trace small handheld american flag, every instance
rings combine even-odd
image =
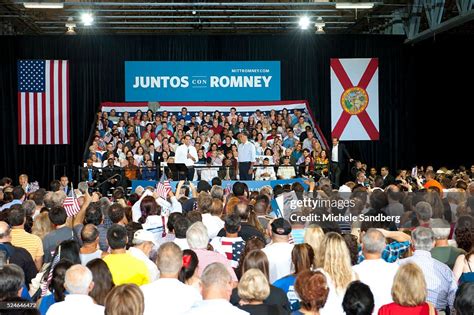
[[[163,174],[158,182],[156,186],[156,191],[158,194],[158,196],[166,200],[168,195],[171,190],[171,186],[169,181],[170,180],[166,179],[165,174]]]
[[[71,185],[71,190],[72,194],[71,196],[66,198],[63,203],[63,207],[64,207],[68,217],[71,217],[75,215],[80,211],[80,207],[75,195],[74,190],[72,184]]]

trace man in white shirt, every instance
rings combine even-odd
[[[149,271],[150,281],[154,281],[158,279],[159,273],[158,269],[155,263],[150,260],[150,254],[154,246],[158,247],[159,245],[156,241],[154,236],[152,232],[141,229],[135,232],[133,238],[132,242],[134,246],[129,248],[128,252],[133,256],[143,261],[147,267],[148,271]]]
[[[378,314],[379,308],[383,305],[388,304],[393,302],[391,292],[394,277],[398,269],[398,265],[394,263],[389,263],[382,259],[381,255],[386,246],[384,235],[376,229],[370,228],[362,237],[362,248],[365,259],[360,264],[353,266],[353,270],[358,274],[359,280],[369,286],[374,296],[374,303],[375,305],[373,313]]]
[[[256,149],[254,144],[248,141],[248,137],[245,132],[240,133],[240,138],[241,142],[238,147],[238,157],[239,175],[240,180],[252,180],[253,169],[252,168],[255,163],[256,159]]]
[[[292,229],[289,222],[282,218],[276,218],[271,224],[271,234],[272,242],[263,249],[262,250],[267,256],[269,262],[270,284],[281,278],[291,273],[291,268],[292,264],[291,255],[294,245],[289,243],[289,236]]]
[[[278,170],[277,175],[279,179],[290,179],[296,177],[296,174],[294,166],[290,165],[290,157],[285,155],[283,159],[284,164],[278,167]]]
[[[87,267],[77,264],[68,269],[65,274],[65,287],[69,294],[66,296],[64,301],[55,303],[49,308],[46,314],[51,315],[75,314],[82,315],[86,314],[89,315],[104,315],[104,307],[100,305],[95,304],[92,298],[88,294],[93,289],[94,285],[92,272]]]
[[[210,157],[209,156],[206,160],[206,165],[207,167],[200,170],[200,172],[201,180],[205,180],[206,181],[211,182],[213,178],[218,177],[218,168],[214,167],[212,167],[212,158]]]
[[[214,314],[237,315],[245,315],[249,313],[239,309],[229,302],[232,291],[232,278],[224,265],[220,263],[212,263],[205,268],[201,276],[201,292],[203,299],[203,301],[197,304],[189,311],[184,314],[189,315],[207,315]]]
[[[189,220],[189,219],[184,216],[177,216],[174,222],[173,223],[173,229],[175,234],[175,238],[173,241],[175,244],[179,246],[181,250],[189,249],[189,245],[186,238],[186,233],[188,229],[191,224]]]
[[[186,285],[178,280],[178,275],[182,267],[182,252],[178,245],[168,242],[161,245],[157,254],[157,265],[160,272],[160,278],[149,284],[141,286],[144,297],[145,304],[144,315],[160,313],[161,314],[182,314],[190,309],[196,303],[202,299],[198,291],[194,287]]]
[[[197,151],[195,147],[191,145],[191,135],[185,135],[182,140],[183,144],[177,147],[175,154],[175,163],[183,163],[187,166],[188,170],[187,179],[192,180],[194,176],[194,165],[198,158]]]
[[[269,160],[268,158],[264,158],[263,163],[263,167],[257,167],[256,174],[256,180],[276,180],[276,177],[275,172],[273,166],[269,166]]]

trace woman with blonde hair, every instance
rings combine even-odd
[[[126,284],[117,286],[112,289],[107,296],[105,304],[105,315],[142,315],[144,312],[144,297],[142,292],[139,287],[135,284]]]
[[[45,235],[52,231],[53,231],[54,227],[49,218],[48,214],[49,213],[45,211],[36,216],[34,220],[31,233],[43,239]]]
[[[327,282],[329,289],[329,293],[327,301],[325,305],[321,310],[321,314],[343,314],[342,302],[346,290],[348,286],[352,281],[357,280],[357,276],[352,269],[350,254],[349,250],[344,239],[340,234],[333,232],[328,232],[323,238],[317,251],[316,259],[316,264],[317,270],[322,272],[326,277]]]
[[[317,225],[313,224],[312,224],[306,228],[304,236],[304,243],[311,245],[311,246],[316,254],[322,240],[324,236],[324,233],[321,227]]]
[[[239,308],[251,314],[266,315],[266,314],[271,315],[288,314],[280,305],[270,304],[263,303],[265,299],[267,299],[270,294],[270,285],[266,277],[262,271],[253,267],[245,272],[240,281],[237,288],[240,299],[240,303]]]
[[[395,275],[391,294],[394,302],[383,306],[379,310],[378,315],[390,315],[401,314],[408,315],[412,314],[423,315],[433,315],[437,313],[433,306],[426,302],[427,292],[425,277],[421,269],[415,263],[408,263],[401,266],[400,267]]]

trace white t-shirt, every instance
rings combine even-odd
[[[161,278],[149,284],[144,285],[140,287],[144,295],[145,304],[144,315],[161,314],[174,315],[182,314],[190,309],[195,304],[203,299],[197,290],[191,286],[186,285],[178,280],[169,278]]]
[[[93,300],[90,296],[86,295],[76,294],[70,294],[65,296],[65,300],[61,302],[54,303],[48,310],[46,314],[49,315],[62,315],[67,314],[76,315],[85,315],[83,314],[92,315],[104,315],[104,306],[99,305],[95,304]]]
[[[369,286],[374,296],[374,314],[378,314],[378,309],[382,306],[393,302],[391,292],[394,277],[399,267],[397,263],[388,263],[382,259],[372,260],[366,260],[357,265],[353,266],[353,270],[357,273],[359,280]]]
[[[156,264],[151,261],[145,254],[144,252],[139,249],[134,247],[130,247],[128,251],[131,255],[138,259],[139,259],[144,262],[149,272],[150,277],[150,281],[154,281],[158,279],[159,273],[158,269]]]
[[[198,161],[198,157],[196,149],[194,146],[186,146],[185,144],[181,144],[183,145],[178,146],[175,151],[175,163],[183,163],[187,166],[194,166],[195,162]],[[195,161],[187,157],[188,152],[195,160]]]
[[[248,315],[249,313],[242,310],[232,305],[229,301],[222,299],[213,299],[211,300],[204,300],[198,304],[189,311],[184,314],[187,315],[215,315],[219,314],[232,315]]]
[[[266,254],[269,261],[270,283],[273,283],[277,280],[291,273],[291,269],[292,265],[291,255],[294,245],[284,242],[279,242],[267,245],[262,251]]]
[[[208,233],[209,239],[214,239],[212,238],[216,237],[219,232],[224,226],[224,222],[222,219],[217,216],[213,216],[209,213],[204,213],[206,214],[202,214],[202,223],[206,226]]]

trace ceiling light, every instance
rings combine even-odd
[[[308,28],[310,24],[311,23],[309,18],[306,16],[302,16],[299,21],[299,25],[301,29],[305,30],[308,29]]]
[[[375,3],[371,2],[360,2],[356,3],[346,2],[339,2],[341,3],[336,3],[336,9],[371,9],[373,8]]]
[[[76,23],[74,23],[74,19],[71,17],[69,17],[67,23],[65,25],[67,29],[66,34],[69,35],[75,35],[76,33],[75,31]]]
[[[314,26],[316,27],[316,29],[315,33],[318,34],[324,34],[325,32],[324,30],[325,24],[324,20],[320,17],[319,17],[316,22]]]
[[[92,14],[90,13],[83,13],[81,16],[82,23],[86,26],[89,26],[93,24],[94,20],[94,18]]]
[[[32,9],[60,9],[64,8],[64,3],[62,2],[24,2],[23,4],[25,8]]]

